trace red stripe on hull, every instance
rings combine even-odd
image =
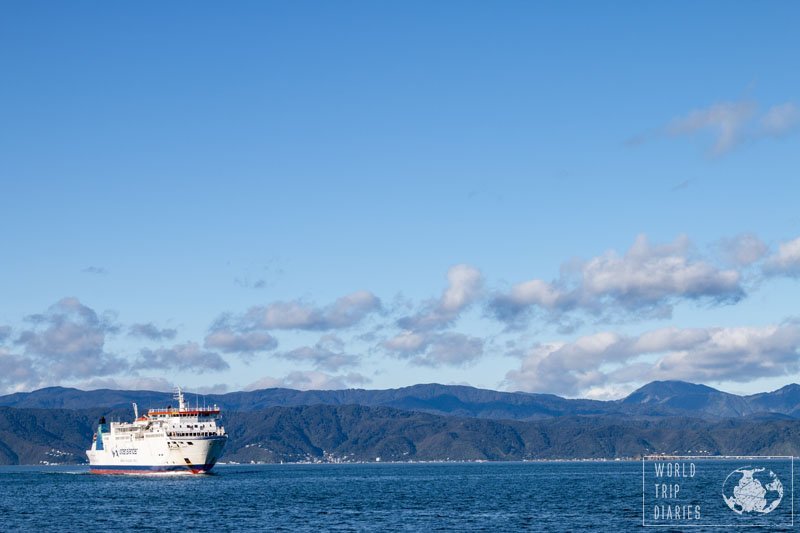
[[[89,470],[91,474],[108,475],[133,474],[144,475],[160,474],[163,475],[199,475],[208,473],[208,471],[202,470],[173,470],[169,471],[157,470],[93,470]]]
[[[179,467],[174,467],[169,469],[159,468],[138,468],[134,469],[116,468],[94,468],[90,467],[90,474],[110,475],[123,474],[163,474],[194,475],[207,474],[211,469],[211,467],[203,468],[193,468],[188,466],[183,468]]]

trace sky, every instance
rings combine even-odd
[[[177,385],[205,393],[283,386],[297,389],[392,388],[431,382],[602,399],[616,399],[653,380],[681,379],[745,395],[800,382],[800,73],[798,3],[736,4],[729,2],[228,2],[6,2],[0,12],[0,394],[50,386],[168,390]]]

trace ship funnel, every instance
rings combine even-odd
[[[133,402],[132,404],[134,413],[134,419],[138,419],[139,418],[138,409],[137,403]]]

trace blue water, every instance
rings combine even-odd
[[[494,463],[287,465],[217,466],[212,476],[102,476],[89,474],[85,467],[0,467],[0,531],[154,530],[227,531],[275,531],[366,530],[451,531],[491,530],[574,531],[584,529],[615,531],[655,531],[643,528],[643,475],[641,462],[551,462],[543,463]],[[716,512],[722,521],[733,517],[716,495],[713,502],[704,502],[703,517]],[[784,477],[787,492],[779,510],[787,517],[792,505],[789,478]],[[731,470],[731,465],[713,465],[720,475]],[[674,527],[654,529],[681,531],[680,523]],[[702,527],[691,530],[724,531]]]

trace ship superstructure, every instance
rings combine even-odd
[[[222,454],[227,438],[224,427],[219,425],[220,411],[219,406],[187,407],[182,390],[178,387],[175,397],[179,407],[168,406],[162,409],[149,409],[146,415],[139,416],[137,404],[133,404],[135,421],[131,422],[108,422],[101,416],[91,447],[87,452],[91,471],[95,473],[136,473],[159,472],[197,474],[209,472]]]

